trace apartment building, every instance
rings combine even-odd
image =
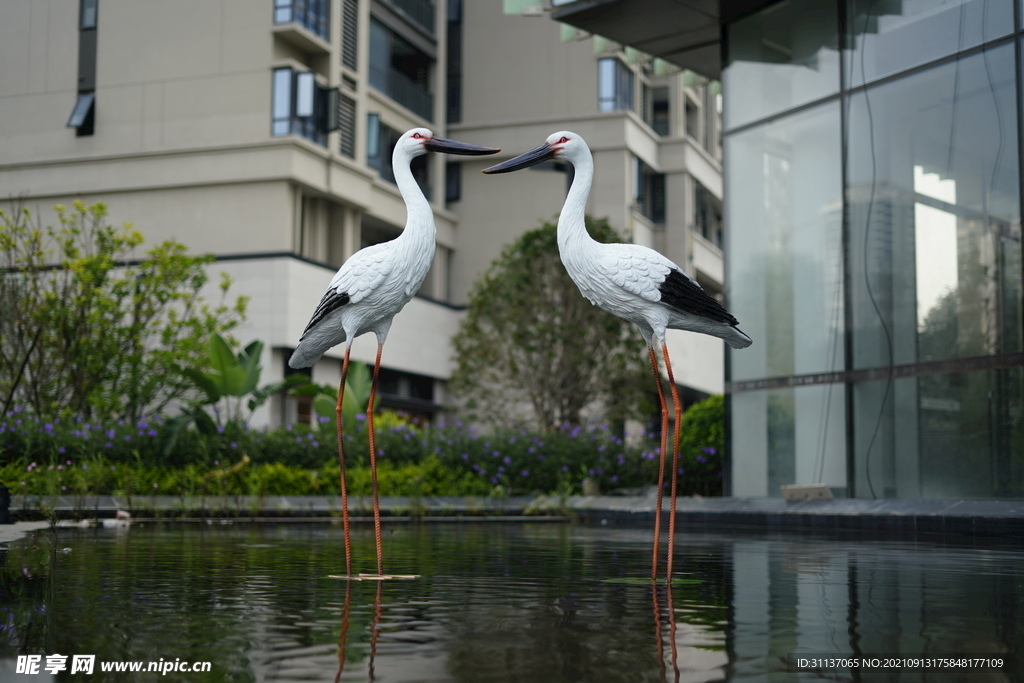
[[[235,281],[231,293],[251,296],[249,319],[236,336],[265,341],[265,380],[287,373],[287,359],[335,269],[358,249],[397,236],[405,222],[405,209],[390,167],[390,151],[400,133],[422,125],[444,136],[506,148],[507,155],[535,146],[554,130],[570,128],[587,138],[598,168],[589,213],[606,217],[631,240],[663,250],[713,292],[722,290],[721,177],[717,97],[713,85],[618,45],[529,15],[516,3],[413,0],[83,0],[38,0],[0,5],[0,195],[19,199],[49,218],[49,206],[77,199],[107,202],[113,222],[133,221],[150,242],[176,238],[196,253],[216,254],[215,271],[226,271]],[[418,159],[413,169],[434,210],[438,246],[433,267],[419,294],[395,320],[383,358],[382,387],[385,405],[432,417],[442,411],[452,363],[450,344],[473,282],[508,241],[558,212],[567,187],[566,169],[556,166],[494,179],[478,173],[488,161],[432,155]],[[680,332],[669,340],[677,376],[690,399],[722,390],[722,342]],[[274,423],[308,419],[309,406],[282,396],[257,413],[256,421]],[[313,381],[335,384],[340,376],[340,354],[329,354],[312,371]],[[376,343],[367,336],[355,341],[353,357],[372,362]]]

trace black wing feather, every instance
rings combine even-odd
[[[350,298],[347,292],[338,292],[333,288],[329,288],[318,305],[311,319],[302,333],[302,337],[327,315],[350,302]]]
[[[678,310],[734,326],[738,326],[738,320],[731,315],[719,302],[709,295],[695,282],[678,270],[673,269],[659,286],[661,301]]]

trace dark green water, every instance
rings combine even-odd
[[[551,524],[459,524],[386,526],[386,571],[422,575],[416,580],[352,583],[327,577],[345,571],[341,528],[329,525],[147,525],[117,530],[61,530],[54,545],[47,533],[15,543],[0,555],[0,680],[51,681],[50,674],[14,675],[18,654],[96,654],[92,676],[57,673],[57,680],[110,681],[335,681],[344,650],[342,681],[592,683],[617,681],[806,680],[1017,680],[1013,656],[1024,652],[1024,553],[1016,550],[734,535],[678,535],[675,587],[653,592],[648,582],[650,531]],[[787,672],[785,660],[789,653],[906,654],[999,653],[1008,659],[1003,669],[971,672]],[[209,673],[103,673],[100,662],[161,660],[212,663]],[[355,527],[356,570],[373,571],[373,541],[370,526]]]

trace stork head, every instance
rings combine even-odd
[[[581,136],[570,131],[560,131],[550,135],[543,145],[522,154],[512,159],[482,171],[489,174],[510,172],[529,167],[550,159],[563,160],[573,163],[584,154],[589,154],[589,149]]]
[[[401,136],[396,146],[396,153],[400,150],[412,157],[419,156],[431,151],[459,155],[484,155],[497,153],[501,149],[475,145],[437,137],[427,128],[413,128]]]

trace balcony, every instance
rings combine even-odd
[[[302,26],[324,41],[329,41],[329,0],[274,0],[274,24],[287,24],[293,22]]]
[[[393,100],[427,121],[433,121],[433,95],[425,91],[415,82],[403,73],[392,67],[385,67],[375,64],[370,65],[370,85]]]
[[[420,28],[426,31],[429,35],[433,36],[435,32],[435,10],[434,3],[427,0],[384,0],[386,4],[397,10],[402,15]]]

